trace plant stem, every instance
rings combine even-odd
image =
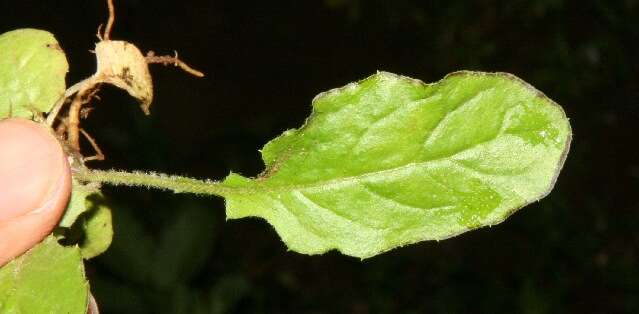
[[[222,196],[234,193],[241,192],[231,187],[223,186],[219,181],[201,180],[186,177],[176,176],[171,176],[163,174],[139,172],[128,172],[113,170],[108,171],[84,169],[75,173],[74,177],[82,181],[100,183],[104,183],[113,185],[136,186],[166,190],[170,190],[176,193],[191,193],[203,195],[213,195]]]

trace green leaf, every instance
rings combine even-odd
[[[49,112],[53,106],[63,94],[65,90],[65,76],[68,70],[68,64],[64,53],[53,35],[45,31],[33,29],[18,29],[0,35],[0,119],[11,116],[18,117],[32,118],[34,113]]]
[[[222,185],[233,188],[223,194],[227,199],[227,215],[229,219],[251,216],[263,217],[273,226],[290,249],[304,254],[318,254],[334,249],[351,256],[367,258],[399,246],[426,240],[442,240],[476,228],[498,224],[518,209],[545,196],[552,188],[567,154],[571,137],[571,127],[562,109],[536,89],[512,75],[503,73],[455,72],[433,85],[383,72],[356,83],[318,95],[313,102],[313,113],[302,128],[288,131],[266,145],[261,152],[267,168],[260,177],[252,180],[232,173]]]
[[[0,269],[0,313],[85,313],[86,309],[88,293],[88,285],[85,279],[83,262],[78,247],[64,247],[58,244],[53,236],[49,236],[41,243],[22,256],[14,260]]]
[[[85,185],[78,183],[74,178],[73,183],[72,195],[64,215],[58,226],[54,231],[56,238],[64,245],[78,245],[84,259],[89,259],[101,254],[108,249],[112,241],[113,235],[112,217],[111,210],[106,204],[103,195],[91,185]]]
[[[99,195],[99,189],[91,185],[85,185],[80,183],[74,179],[72,183],[72,191],[70,199],[64,214],[58,225],[60,227],[69,228],[73,225],[80,215],[89,210],[91,203],[88,203],[87,198],[92,195]]]
[[[111,209],[104,203],[104,199],[101,194],[97,193],[87,199],[87,207],[91,209],[80,217],[80,221],[84,235],[80,243],[81,254],[84,259],[89,259],[99,255],[106,251],[109,247],[112,241],[113,235],[112,216]]]

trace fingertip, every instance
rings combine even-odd
[[[66,155],[58,141],[48,128],[35,122],[23,119],[8,119],[0,121],[0,142],[2,146],[0,153],[0,191],[4,191],[0,196],[0,266],[18,256],[39,242],[50,233],[59,220],[66,207],[71,191],[71,174]]]

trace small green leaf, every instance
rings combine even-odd
[[[72,195],[64,215],[58,226],[54,231],[56,238],[64,245],[78,245],[84,259],[89,259],[101,254],[108,249],[112,241],[113,233],[111,209],[105,203],[104,198],[100,192],[94,186],[80,184],[74,178],[73,183]]]
[[[32,118],[34,113],[49,112],[53,106],[63,94],[65,90],[65,76],[68,70],[68,64],[64,53],[53,35],[45,31],[33,29],[18,29],[0,35],[0,119],[11,116],[18,117]]]
[[[53,236],[49,236],[41,243],[22,256],[14,260],[0,269],[0,313],[85,313],[86,309],[88,293],[88,285],[84,275],[84,268],[79,249],[75,247],[64,247],[58,244]]]
[[[68,204],[64,214],[58,226],[64,228],[70,228],[75,222],[79,216],[89,210],[91,204],[87,200],[88,197],[92,195],[98,195],[99,189],[90,185],[84,185],[78,182],[74,179],[72,183],[72,190],[71,197]]]
[[[498,224],[518,209],[545,196],[553,187],[569,148],[571,128],[562,108],[528,84],[512,75],[502,73],[456,72],[433,85],[388,73],[379,73],[360,82],[318,95],[313,102],[313,114],[302,128],[288,131],[265,146],[261,152],[267,168],[259,178],[249,179],[232,173],[223,183],[230,191],[223,193],[227,200],[227,217],[231,219],[253,216],[262,217],[272,224],[290,249],[301,253],[316,254],[334,249],[351,256],[366,258],[399,246],[426,240],[445,239],[476,228]]]
[[[82,258],[89,259],[99,255],[106,251],[111,244],[113,236],[112,217],[111,210],[103,201],[103,196],[97,193],[87,199],[87,207],[91,209],[79,218],[84,232],[84,238],[79,242]]]

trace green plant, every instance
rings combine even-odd
[[[567,153],[570,141],[570,126],[561,108],[532,87],[512,75],[500,73],[456,72],[431,85],[382,71],[361,81],[318,95],[313,102],[314,112],[301,129],[287,131],[262,149],[266,170],[258,178],[250,179],[234,174],[219,182],[147,173],[91,170],[84,165],[87,160],[79,151],[80,131],[80,109],[100,84],[107,83],[123,88],[142,102],[142,107],[147,113],[152,99],[152,84],[146,66],[150,60],[176,62],[180,60],[151,56],[145,57],[130,43],[109,40],[107,33],[95,49],[99,67],[95,75],[66,89],[64,79],[68,67],[64,54],[51,34],[35,30],[19,30],[0,35],[0,86],[12,86],[0,88],[0,118],[16,116],[34,119],[40,113],[47,113],[47,125],[55,126],[65,119],[66,125],[60,133],[73,160],[74,184],[72,199],[58,229],[37,247],[0,270],[0,307],[3,311],[44,312],[84,312],[89,294],[82,267],[84,258],[96,256],[108,248],[112,236],[110,210],[100,202],[99,183],[154,187],[185,193],[223,196],[227,201],[227,218],[259,216],[271,223],[290,249],[301,253],[316,254],[334,249],[351,256],[366,258],[396,247],[420,241],[444,239],[475,228],[499,223],[518,209],[545,196],[552,188]],[[38,291],[56,291],[37,302],[32,301]],[[25,56],[32,58],[27,69],[15,61]]]

